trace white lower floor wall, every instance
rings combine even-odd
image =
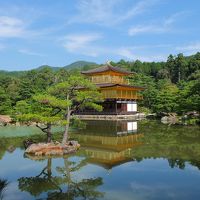
[[[128,103],[127,106],[127,111],[130,112],[137,112],[137,102],[131,102],[133,103]]]

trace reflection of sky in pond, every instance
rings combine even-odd
[[[168,127],[152,123],[144,123],[138,122],[138,133],[126,134],[120,136],[114,135],[113,131],[116,127],[122,130],[123,125],[119,128],[119,124],[106,124],[107,128],[111,128],[106,134],[106,127],[97,126],[88,130],[88,135],[85,130],[73,134],[80,138],[83,145],[81,149],[76,154],[67,156],[67,158],[52,158],[50,180],[58,178],[63,180],[60,184],[61,189],[65,192],[69,189],[67,182],[64,178],[66,178],[60,169],[69,170],[71,181],[77,184],[84,180],[101,177],[104,184],[99,184],[94,190],[104,193],[104,197],[96,199],[119,200],[130,200],[134,199],[139,200],[169,199],[200,200],[200,192],[199,188],[200,182],[199,160],[200,150],[200,133],[198,127]],[[52,192],[56,190],[50,190],[42,191],[43,188],[37,189],[37,181],[33,182],[36,186],[32,185],[38,193],[36,196],[31,195],[27,189],[31,189],[26,187],[20,190],[19,185],[19,180],[23,178],[34,178],[40,174],[44,168],[48,166],[48,160],[36,161],[23,157],[24,149],[17,148],[14,152],[10,153],[1,147],[0,151],[4,151],[0,161],[0,178],[8,180],[9,184],[4,193],[4,200],[33,199],[46,199],[49,192]],[[135,145],[135,140],[131,141],[130,140],[138,137],[138,145]],[[121,145],[120,141],[127,141],[126,145]],[[39,178],[46,180],[44,174]],[[96,129],[95,136],[92,136],[92,132]],[[84,199],[80,196],[73,199]],[[140,135],[144,135],[140,142]],[[10,144],[12,140],[6,141]],[[116,162],[117,158],[121,162]],[[8,147],[5,142],[5,148]],[[174,166],[172,169],[169,165]],[[3,145],[3,137],[1,141]],[[108,157],[104,157],[105,153]],[[130,144],[133,145],[131,149]]]
[[[135,162],[127,163],[115,168],[110,171],[105,171],[100,168],[92,166],[92,167],[85,168],[79,173],[90,176],[93,170],[97,176],[103,176],[104,183],[103,190],[106,193],[107,199],[134,199],[154,199],[196,199],[200,196],[199,192],[200,174],[197,169],[193,168],[192,173],[187,166],[184,171],[179,169],[173,169],[169,168],[167,161],[162,159],[148,159],[139,163]],[[198,176],[196,176],[193,172],[198,172]],[[192,184],[195,182],[195,186]]]

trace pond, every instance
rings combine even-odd
[[[44,139],[44,137],[39,130],[33,127],[6,127],[0,128],[0,199],[8,200],[35,199],[61,200],[82,199],[132,200],[155,199],[185,199],[200,200],[200,130],[198,126],[171,126],[163,125],[155,121],[121,121],[116,122],[112,121],[88,121],[85,129],[71,131],[70,137],[79,141],[81,145],[81,149],[77,153],[58,158],[50,158],[38,159],[24,155],[23,140],[29,137],[36,141]],[[55,141],[60,139],[61,135],[57,132],[54,136]]]

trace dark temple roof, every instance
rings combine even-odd
[[[108,64],[105,65],[101,67],[86,71],[83,71],[80,73],[84,74],[88,74],[99,73],[107,71],[112,71],[128,75],[131,74],[133,74],[133,72],[127,71],[118,67],[113,67],[112,65]]]
[[[142,90],[146,89],[143,87],[138,86],[134,86],[123,84],[109,83],[103,83],[101,84],[95,84],[96,86],[101,88],[112,87],[118,86],[125,87],[136,88]]]

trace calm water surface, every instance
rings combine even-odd
[[[63,200],[80,199],[134,200],[153,199],[183,199],[200,200],[200,131],[199,127],[168,126],[155,122],[139,121],[141,122],[119,122],[89,121],[85,129],[77,131],[72,131],[71,138],[76,139],[81,143],[81,149],[75,154],[59,158],[42,158],[38,159],[25,156],[22,142],[25,138],[30,137],[34,140],[41,140],[44,138],[39,134],[39,130],[32,127],[6,127],[0,128],[0,199],[8,200],[33,199],[45,199],[54,200],[59,199]],[[56,141],[60,137],[57,132],[53,137]]]

